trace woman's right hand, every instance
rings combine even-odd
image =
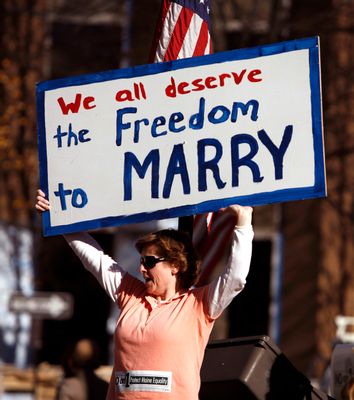
[[[40,212],[48,211],[50,209],[50,205],[48,200],[46,199],[45,194],[41,189],[38,189],[37,192],[37,201],[35,205],[35,208]]]

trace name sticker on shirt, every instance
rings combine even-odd
[[[168,371],[139,370],[138,370],[131,371],[115,371],[115,388],[117,392],[136,391],[164,392],[171,392],[172,378],[172,372]]]

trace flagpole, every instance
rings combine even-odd
[[[191,216],[187,216],[179,217],[178,222],[178,229],[185,232],[189,233],[192,238],[193,232],[193,227],[194,217],[192,214]]]

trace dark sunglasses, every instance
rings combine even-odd
[[[150,269],[154,268],[156,264],[162,261],[166,261],[167,259],[163,257],[158,258],[154,256],[145,256],[140,258],[140,262],[146,269]]]

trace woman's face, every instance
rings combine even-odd
[[[140,266],[140,271],[144,277],[147,293],[153,296],[161,298],[161,300],[167,300],[174,296],[176,292],[177,282],[177,276],[178,268],[174,267],[168,260],[157,262],[153,268],[149,269],[142,264]],[[158,258],[162,257],[155,245],[151,245],[144,248],[141,253],[141,257],[152,256]]]

